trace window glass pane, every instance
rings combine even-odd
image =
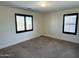
[[[64,31],[66,32],[70,32],[75,33],[75,31],[76,19],[77,16],[76,15],[72,15],[70,16],[65,16],[64,27]]]
[[[16,16],[17,26],[17,31],[21,31],[25,30],[24,23],[24,16]]]
[[[32,28],[32,17],[26,17],[26,30],[31,30]]]
[[[65,25],[64,28],[65,33],[66,32],[70,32],[75,33],[75,25]]]
[[[65,24],[69,24],[74,25],[76,24],[76,17],[78,16],[74,15],[72,16],[65,16]]]

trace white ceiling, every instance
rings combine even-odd
[[[30,10],[40,12],[44,12],[57,11],[66,9],[79,7],[79,1],[43,1],[46,3],[46,7],[41,7],[41,5],[40,4],[44,2],[42,1],[0,1],[0,5],[8,6],[12,7],[23,8],[21,9],[26,9],[30,8]]]

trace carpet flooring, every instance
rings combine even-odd
[[[55,38],[51,38],[43,36],[42,36],[35,38],[24,42],[10,47],[5,48],[0,50],[0,58],[78,58],[79,56],[79,44],[77,44],[65,41],[56,39]]]

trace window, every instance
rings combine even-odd
[[[31,15],[27,15],[19,14],[15,14],[15,21],[16,29],[16,33],[24,32],[29,31],[33,31],[33,16]]]
[[[78,13],[75,13],[71,14],[64,14],[63,19],[63,33],[73,34],[76,35],[77,33],[77,27],[78,17]]]

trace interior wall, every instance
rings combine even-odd
[[[47,13],[44,14],[30,11],[28,11],[21,9],[8,7],[2,6],[0,6],[0,48],[2,48],[16,44],[30,39],[37,37],[41,35],[51,36],[49,37],[51,37],[60,39],[69,41],[77,43],[79,43],[79,20],[78,22],[78,26],[77,35],[66,34],[62,33],[63,19],[63,14],[72,13],[79,13],[79,8],[75,8],[67,10],[60,11],[58,12],[53,12],[49,13],[45,14]],[[17,13],[24,14],[33,15],[33,22],[34,30],[29,32],[25,32],[17,34],[16,35],[15,24],[15,15],[14,14]]]
[[[51,37],[60,39],[72,42],[79,43],[79,18],[78,21],[78,26],[77,31],[77,35],[67,34],[62,33],[63,23],[63,14],[74,13],[79,13],[79,8],[72,8],[74,9],[64,10],[56,12],[52,12],[45,15],[44,24],[43,22],[44,26],[43,29],[44,35],[49,36]]]
[[[15,44],[28,40],[36,37],[41,35],[42,33],[42,26],[41,22],[42,18],[42,14],[36,12],[28,11],[16,8],[7,7],[3,6],[0,6],[0,48],[2,48]],[[34,30],[29,32],[25,32],[16,34],[15,25],[15,15],[13,14],[17,13],[29,15],[33,15],[33,24]]]

